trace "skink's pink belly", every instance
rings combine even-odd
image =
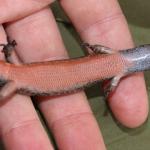
[[[116,55],[107,55],[109,56],[104,55],[100,56],[101,55],[86,57],[81,59],[69,61],[63,61],[55,63],[48,63],[36,65],[26,65],[23,67],[17,67],[13,69],[12,70],[9,78],[13,80],[18,80],[16,81],[22,85],[20,86],[29,87],[38,90],[43,91],[47,91],[49,90],[54,91],[65,90],[76,87],[77,86],[81,86],[94,81],[112,77],[124,71],[125,67],[126,67],[127,63],[119,54],[114,54]]]

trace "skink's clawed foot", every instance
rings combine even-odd
[[[115,87],[111,85],[113,84],[109,83],[109,85],[106,85],[104,89],[104,93],[105,99],[106,99],[110,98],[114,91],[115,91]]]
[[[115,53],[115,51],[108,47],[101,45],[91,45],[87,43],[84,43],[81,45],[87,48],[93,52],[91,53],[98,54],[111,54]]]
[[[116,88],[118,85],[120,81],[120,80],[124,75],[124,73],[123,73],[121,74],[120,74],[112,78],[111,81],[104,86],[104,94],[106,99],[107,99],[112,96],[112,95],[116,89]]]
[[[14,51],[14,48],[17,44],[15,40],[11,41],[9,40],[11,39],[7,38],[8,42],[7,44],[0,44],[0,46],[3,46],[2,52],[4,53],[5,57],[5,58],[9,63],[10,61],[9,62],[13,49]]]

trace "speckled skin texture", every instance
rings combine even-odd
[[[142,45],[134,48],[123,51],[120,52],[126,60],[127,59],[130,63],[131,62],[135,65],[132,65],[132,66],[128,68],[128,71],[129,73],[142,71],[149,70],[150,68],[150,45],[148,44],[144,45]]]

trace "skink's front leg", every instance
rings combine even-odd
[[[12,62],[12,54],[14,50],[14,48],[17,44],[15,40],[11,41],[10,40],[8,36],[7,39],[8,43],[6,44],[0,44],[0,46],[3,46],[2,52],[4,53],[6,61],[10,63]]]
[[[8,43],[6,44],[0,44],[0,46],[3,46],[2,52],[4,53],[5,58],[7,62],[16,64],[17,65],[22,64],[21,60],[19,59],[17,54],[15,50],[15,47],[17,44],[15,40],[12,40],[12,41],[8,38],[10,37],[7,37]]]
[[[8,44],[0,44],[0,46],[3,46],[3,48],[2,52],[4,53],[6,61],[10,63],[20,64],[20,63],[19,59],[18,59],[16,54],[14,50],[14,48],[16,45],[17,44],[15,40],[14,40],[10,42],[9,37],[8,40]],[[18,88],[16,82],[14,81],[7,81],[5,85],[2,88],[1,86],[0,93],[0,100],[6,99],[7,98],[12,95],[12,94],[16,92],[17,88]]]

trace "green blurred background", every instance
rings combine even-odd
[[[139,128],[135,129],[128,129],[122,126],[116,122],[113,118],[109,112],[108,116],[104,116],[104,112],[105,112],[107,106],[104,102],[104,98],[102,94],[103,93],[99,93],[100,89],[98,85],[96,85],[86,90],[88,97],[89,102],[100,127],[108,150],[150,150],[150,125],[149,118],[147,121],[144,125]],[[146,0],[119,0],[121,6],[127,19],[130,29],[134,39],[136,45],[148,43],[150,43],[150,16],[149,18],[150,10],[150,1]],[[58,25],[63,38],[64,42],[69,53],[70,57],[76,57],[80,56],[84,54],[81,49],[78,36],[71,25],[66,25],[58,21]],[[53,11],[56,18],[62,19],[66,21],[68,21],[67,17],[65,16],[58,3],[56,1],[52,6]],[[150,81],[149,72],[146,72],[145,75],[148,93],[150,92]],[[53,139],[50,134],[49,134],[51,139]],[[1,150],[4,148],[0,148]]]

